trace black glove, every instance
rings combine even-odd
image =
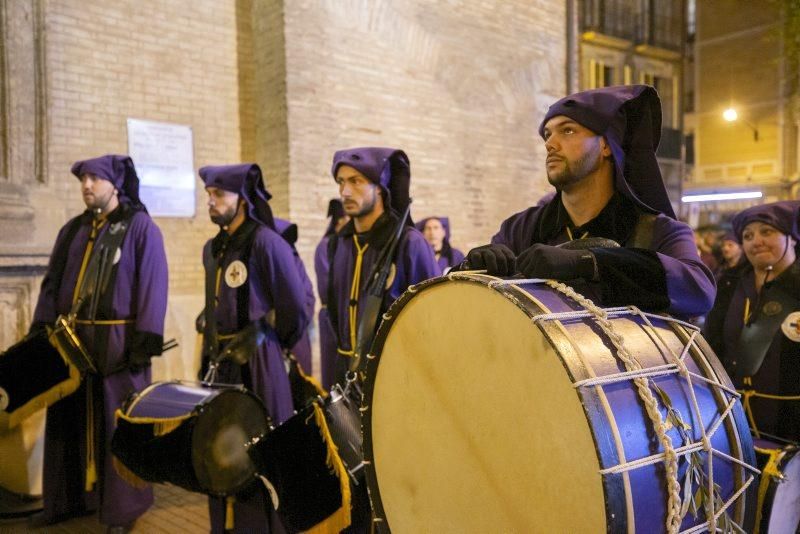
[[[264,341],[266,334],[266,326],[264,322],[260,320],[258,321],[253,321],[235,335],[225,346],[219,354],[217,358],[217,362],[228,359],[239,365],[244,365],[256,351],[257,347]]]
[[[485,269],[488,274],[498,276],[511,276],[516,272],[515,255],[511,249],[504,245],[500,244],[490,244],[479,247],[473,249],[468,252],[465,266],[470,270],[478,270]]]
[[[143,352],[137,351],[131,351],[128,356],[128,367],[131,372],[136,373],[140,372],[145,369],[151,366],[151,355]]]
[[[542,278],[566,281],[581,278],[591,282],[595,276],[595,257],[589,250],[571,250],[543,244],[534,244],[523,252],[517,259],[518,270],[527,278]]]

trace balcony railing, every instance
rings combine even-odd
[[[647,45],[678,51],[682,49],[684,34],[684,16],[685,4],[684,0],[581,0],[580,5],[580,23],[582,32],[593,31],[634,42],[638,44]]]

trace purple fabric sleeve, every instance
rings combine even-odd
[[[292,347],[299,339],[311,320],[306,305],[306,289],[297,270],[292,249],[277,233],[265,227],[258,232],[253,244],[252,259],[257,261],[251,261],[255,266],[257,278],[260,282],[260,290],[265,292],[268,301],[273,303],[276,314],[276,332],[283,347]],[[250,309],[252,315],[254,310],[262,309],[261,303],[253,302],[259,300],[251,293]],[[252,320],[257,320],[261,316],[250,316]]]
[[[168,292],[168,268],[162,234],[159,229],[149,216],[140,211],[133,219],[127,237],[135,244],[138,273],[137,279],[138,289],[136,293],[136,320],[135,331],[154,334],[163,337],[164,325],[167,306]]]
[[[666,273],[667,294],[670,301],[669,312],[691,317],[704,314],[712,308],[716,291],[716,286],[713,275],[700,259],[694,241],[693,232],[688,225],[662,215],[657,217],[654,229],[652,249],[656,251]]]

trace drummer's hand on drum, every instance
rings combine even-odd
[[[543,278],[560,280],[564,281],[582,278],[588,281],[596,279],[596,264],[594,256],[589,250],[571,250],[543,244],[534,244],[519,255],[516,262],[518,271],[528,278]]]
[[[506,246],[501,244],[490,244],[471,249],[467,255],[467,261],[469,270],[481,270],[485,269],[489,275],[504,276],[509,276],[514,274],[516,270],[516,257],[512,250]]]

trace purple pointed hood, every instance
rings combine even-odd
[[[567,96],[550,106],[538,130],[544,139],[544,127],[549,120],[557,116],[566,116],[605,138],[611,147],[615,163],[615,188],[648,212],[659,212],[675,219],[675,215],[666,191],[656,157],[656,153],[661,133],[661,113],[660,100],[654,87],[643,85],[608,87],[586,91]]]
[[[135,207],[145,209],[139,198],[139,179],[132,160],[129,156],[108,154],[100,157],[75,162],[71,167],[71,171],[79,180],[85,174],[89,173],[112,183],[119,193],[119,201]]]
[[[290,244],[294,249],[299,236],[298,228],[296,224],[284,219],[273,217],[276,232],[282,236],[286,242]]]
[[[325,233],[326,236],[335,233],[337,221],[346,215],[343,206],[341,199],[337,198],[332,198],[329,202],[327,214],[327,218],[329,219],[329,223]]]
[[[331,172],[335,180],[338,169],[341,165],[347,165],[354,168],[383,190],[389,206],[398,216],[402,216],[409,203],[410,175],[410,164],[408,156],[401,150],[393,148],[367,147],[361,147],[337,151],[334,155]],[[411,221],[410,215],[407,221]]]
[[[245,200],[247,207],[247,214],[251,218],[275,230],[275,225],[269,203],[271,196],[265,187],[260,167],[253,163],[231,165],[209,166],[201,167],[199,174],[206,187],[214,187],[227,191],[237,193]]]

